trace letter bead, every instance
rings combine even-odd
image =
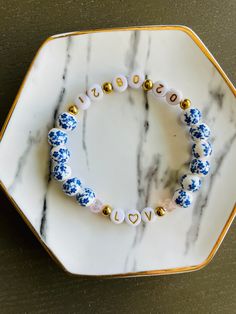
[[[155,97],[159,98],[160,97],[164,97],[166,94],[168,90],[168,88],[167,84],[163,81],[156,81],[153,86],[152,90]]]
[[[140,224],[141,220],[141,213],[140,215],[139,211],[135,210],[130,210],[126,212],[125,219],[126,223],[132,226],[136,226]]]
[[[50,154],[53,161],[60,163],[65,163],[69,160],[70,156],[70,153],[68,149],[64,146],[56,146],[51,149],[51,153]]]
[[[192,146],[192,152],[194,157],[196,158],[200,158],[209,157],[212,153],[212,147],[210,143],[206,141],[203,140],[195,142]]]
[[[141,212],[141,217],[143,221],[143,222],[147,223],[151,223],[155,221],[156,220],[156,216],[154,211],[153,208],[147,207],[148,208],[144,208]]]
[[[127,79],[124,75],[120,74],[120,75],[115,76],[112,81],[112,83],[113,87],[116,92],[123,92],[127,89],[128,85],[128,83]]]
[[[176,190],[173,197],[173,201],[175,202],[177,206],[181,207],[186,208],[190,206],[192,202],[192,197],[191,192],[186,191],[182,189],[177,189],[179,190]]]
[[[181,119],[183,123],[189,126],[191,126],[199,123],[200,119],[201,119],[202,115],[200,110],[196,108],[190,108],[188,109],[187,109],[182,112]]]
[[[110,217],[111,221],[116,224],[120,224],[124,221],[125,217],[125,214],[123,210],[121,209],[115,209],[111,212]]]
[[[57,128],[52,128],[48,133],[48,143],[53,146],[55,147],[61,145],[65,145],[67,143],[68,137],[66,133],[64,131]]]
[[[71,167],[68,165],[64,163],[58,163],[60,164],[55,164],[52,171],[53,178],[59,181],[63,181],[67,179],[71,176]]]
[[[190,129],[190,134],[193,141],[204,140],[208,139],[210,136],[210,128],[204,123],[200,123],[202,124],[192,126]]]
[[[78,178],[74,177],[66,180],[63,185],[63,190],[65,194],[69,196],[73,196],[81,192],[82,192],[82,186],[81,182]]]
[[[95,84],[93,85],[88,89],[87,93],[90,99],[90,100],[95,101],[100,101],[103,97],[104,93],[101,86],[99,84]]]
[[[91,101],[89,97],[85,94],[84,93],[80,93],[76,98],[75,100],[75,104],[82,110],[86,110],[90,107],[91,103]]]
[[[186,174],[182,176],[180,180],[180,183],[183,189],[193,192],[198,191],[200,189],[201,185],[201,178],[200,180],[199,176],[191,174]]]
[[[92,205],[95,200],[95,194],[91,188],[86,187],[82,189],[82,191],[77,194],[76,197],[77,202],[82,206],[88,207]]]
[[[138,72],[135,72],[131,74],[128,78],[128,83],[131,88],[137,89],[141,87],[145,79],[144,75],[142,73]]]
[[[166,94],[166,101],[171,105],[175,105],[179,104],[183,97],[181,92],[177,90],[173,89],[170,89]]]
[[[208,173],[210,169],[210,164],[208,160],[200,159],[200,158],[198,159],[193,159],[190,164],[190,171],[195,174],[201,175],[202,176],[206,176]]]

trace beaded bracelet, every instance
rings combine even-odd
[[[151,79],[146,79],[142,73],[134,72],[128,78],[123,75],[116,75],[111,82],[105,82],[101,87],[98,83],[93,85],[84,93],[80,93],[77,97],[74,105],[70,106],[68,112],[64,112],[60,114],[57,120],[57,127],[50,130],[48,134],[48,141],[52,148],[50,153],[53,164],[51,173],[54,178],[63,183],[62,187],[65,194],[69,196],[75,196],[79,205],[87,207],[94,213],[101,213],[105,216],[109,216],[112,222],[116,224],[120,224],[124,221],[130,225],[137,226],[140,222],[149,223],[154,222],[157,216],[164,216],[166,212],[169,212],[178,207],[186,208],[190,206],[192,202],[192,194],[200,189],[202,182],[202,177],[208,174],[210,167],[209,158],[212,153],[212,149],[211,144],[207,141],[210,135],[210,129],[206,124],[201,122],[202,115],[199,109],[195,108],[190,108],[192,102],[188,99],[183,99],[181,92],[167,87],[166,83],[162,81],[158,81],[154,83]],[[117,92],[123,92],[129,87],[134,89],[138,89],[142,87],[145,92],[149,92],[158,98],[165,98],[166,102],[171,105],[175,105],[179,104],[182,110],[181,120],[189,129],[190,136],[193,142],[192,147],[192,159],[189,167],[189,171],[180,178],[180,187],[174,193],[172,200],[166,200],[160,204],[154,209],[150,207],[146,207],[140,212],[134,208],[126,211],[106,205],[97,197],[92,189],[82,184],[79,178],[72,176],[71,168],[67,163],[70,157],[70,152],[66,146],[68,136],[66,131],[71,131],[75,129],[77,125],[77,121],[76,116],[79,110],[87,110],[90,106],[92,101],[100,101],[105,94],[110,94],[113,90]]]

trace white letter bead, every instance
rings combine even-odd
[[[84,93],[80,93],[76,98],[75,100],[75,104],[82,110],[86,110],[90,107],[91,101],[89,97],[85,94]]]
[[[143,221],[143,222],[147,223],[151,223],[155,221],[156,219],[155,213],[153,209],[149,207],[145,208],[144,208],[141,213],[141,217]]]
[[[166,83],[162,81],[156,81],[153,86],[152,90],[154,95],[159,98],[160,97],[164,97],[166,94],[168,90],[168,87]]]
[[[139,211],[135,210],[130,210],[126,212],[125,220],[127,224],[131,225],[132,226],[136,226],[140,224],[141,220],[141,213],[140,215]]]
[[[179,104],[182,99],[182,97],[183,97],[181,92],[173,89],[171,89],[167,92],[166,96],[166,100],[169,104],[174,105],[175,105]]]
[[[116,224],[120,224],[124,221],[125,217],[125,214],[123,210],[121,209],[115,209],[111,212],[110,217],[111,221]]]
[[[95,84],[93,85],[88,89],[87,93],[89,97],[92,101],[98,101],[102,99],[104,94],[102,88],[99,84]]]
[[[128,85],[128,83],[127,79],[124,75],[120,74],[120,75],[115,76],[112,81],[112,84],[115,91],[119,92],[123,92],[127,89]]]
[[[145,78],[143,74],[139,72],[135,72],[131,74],[128,78],[128,83],[131,88],[137,89],[141,87],[143,83]]]

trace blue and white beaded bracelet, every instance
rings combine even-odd
[[[199,190],[202,184],[202,177],[206,176],[209,172],[210,168],[209,158],[212,153],[212,146],[208,140],[210,136],[210,129],[205,123],[201,122],[202,115],[199,109],[195,108],[190,108],[191,104],[190,99],[183,99],[181,92],[167,86],[165,82],[159,81],[153,83],[151,79],[146,79],[142,73],[134,72],[128,78],[123,75],[116,75],[111,82],[106,82],[102,85],[96,84],[92,85],[85,93],[80,93],[75,100],[75,104],[69,107],[68,112],[64,112],[59,115],[57,121],[57,127],[50,130],[48,134],[48,142],[52,146],[50,155],[53,162],[52,171],[52,176],[57,180],[62,182],[62,189],[66,195],[75,197],[79,205],[87,207],[94,213],[101,213],[105,216],[109,216],[113,223],[118,224],[125,222],[132,226],[137,226],[140,222],[149,223],[154,222],[157,216],[162,216],[178,207],[186,208],[190,206],[192,202],[192,194]],[[84,185],[79,178],[73,176],[71,168],[68,164],[70,156],[70,152],[66,146],[68,138],[67,131],[73,131],[77,125],[76,115],[79,107],[82,110],[87,110],[93,102],[101,100],[104,94],[110,94],[113,90],[117,92],[123,92],[129,87],[135,89],[143,88],[144,91],[152,93],[156,98],[164,98],[169,105],[179,105],[183,111],[181,116],[181,120],[189,129],[190,137],[193,142],[192,147],[192,159],[189,166],[189,171],[180,178],[180,186],[174,193],[172,200],[166,200],[162,202],[154,209],[150,207],[146,207],[140,211],[135,209],[126,210],[115,208],[105,204],[98,199],[92,189]]]

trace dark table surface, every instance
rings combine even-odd
[[[1,204],[0,209],[0,313],[192,313],[236,313],[236,235],[234,231],[235,221],[233,224],[213,261],[205,268],[198,272],[158,277],[119,279],[97,279],[72,277],[62,271],[50,258],[35,238],[2,191],[0,191]],[[235,83],[235,60],[236,0],[220,1],[169,1],[152,0],[146,1],[111,1],[70,1],[34,1],[0,0],[0,58],[1,62],[0,81],[0,124],[2,125],[10,108],[25,73],[34,55],[42,41],[52,34],[80,30],[137,25],[181,24],[191,27],[200,37],[208,47],[231,80]]]

